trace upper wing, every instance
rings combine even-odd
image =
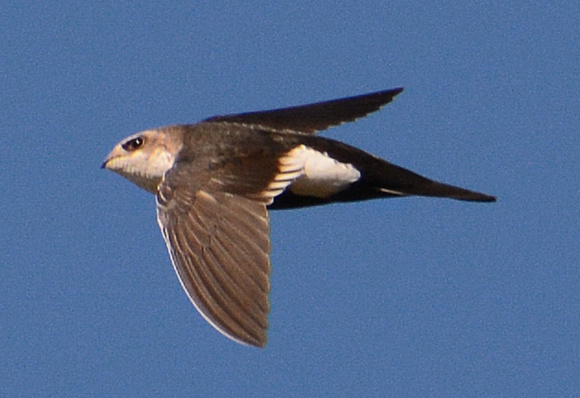
[[[229,163],[216,170],[206,170],[194,164],[179,164],[167,173],[157,192],[157,207],[158,221],[168,248],[174,268],[184,289],[197,309],[209,323],[226,336],[241,343],[262,347],[266,344],[269,306],[268,302],[270,265],[269,219],[266,206],[302,171],[286,164],[280,172],[278,161],[266,162],[260,159],[245,158],[242,165]]]
[[[276,129],[287,129],[311,134],[339,124],[350,122],[376,111],[393,100],[395,96],[402,92],[402,88],[393,89],[357,96],[299,106],[271,110],[228,115],[215,116],[205,120],[207,122],[223,122],[253,124]]]
[[[158,220],[170,253],[173,265],[184,289],[197,309],[209,323],[226,336],[241,343],[263,347],[267,339],[269,305],[268,301],[270,265],[269,256],[270,247],[268,217],[265,203],[224,193],[211,193],[200,190],[187,199],[189,203],[165,204],[158,198]],[[179,205],[186,205],[186,209],[180,209]],[[173,200],[184,201],[178,197]]]

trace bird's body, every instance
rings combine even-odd
[[[263,347],[266,341],[270,263],[269,259],[270,241],[267,209],[286,209],[330,203],[412,195],[446,197],[460,200],[490,202],[493,197],[431,180],[341,142],[314,135],[317,131],[362,117],[389,102],[402,90],[396,89],[361,96],[277,110],[214,117],[193,125],[177,125],[142,132],[129,137],[116,146],[102,165],[120,174],[157,196],[158,220],[176,271],[185,290],[200,313],[219,331],[238,342]]]

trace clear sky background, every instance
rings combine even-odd
[[[2,197],[0,212],[0,396],[336,396],[572,396],[580,391],[580,181],[579,177],[580,7],[573,1],[452,2],[364,1],[331,2],[289,1],[242,3],[213,0],[190,2],[4,2],[0,10],[0,178]],[[241,346],[223,337],[201,318],[189,302],[174,273],[156,221],[154,197],[99,166],[114,144],[131,133],[161,125],[194,122],[212,115],[290,106],[401,86],[406,90],[382,111],[363,120],[324,133],[430,177],[498,196],[495,205],[420,198],[394,199],[273,213],[271,217],[273,266],[269,342],[264,350]]]

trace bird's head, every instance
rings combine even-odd
[[[182,146],[182,140],[174,135],[171,130],[158,130],[154,129],[137,133],[126,138],[116,145],[106,158],[101,167],[116,172],[149,192],[156,193],[157,188],[165,173],[172,167],[176,157]]]

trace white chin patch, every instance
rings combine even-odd
[[[142,188],[150,192],[155,193],[158,185],[161,181],[166,171],[170,169],[174,163],[175,157],[168,151],[164,147],[154,149],[152,153],[148,154],[140,150],[125,156],[121,156],[111,159],[106,166]]]
[[[325,153],[320,152],[306,146],[301,145],[288,152],[285,156],[280,159],[280,170],[281,174],[285,174],[289,172],[292,174],[299,170],[299,177],[292,182],[289,187],[290,191],[297,195],[326,198],[343,190],[360,178],[361,174],[352,164],[342,163],[332,158]]]

